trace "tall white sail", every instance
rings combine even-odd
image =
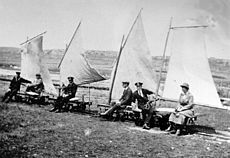
[[[181,89],[180,85],[184,82],[189,83],[190,87],[190,91],[194,96],[194,101],[196,104],[219,108],[223,107],[221,104],[212,76],[210,69],[206,52],[204,33],[205,29],[203,28],[181,28],[179,29],[175,29],[171,32],[173,32],[173,36],[171,46],[171,54],[168,71],[165,84],[164,89],[163,97],[174,100],[178,100],[181,92]]]
[[[79,25],[73,36],[71,41],[60,64],[60,79],[62,83],[67,84],[68,82],[67,77],[71,76],[74,77],[74,80],[76,84],[82,84],[94,82],[104,80],[104,79],[95,69],[91,68],[83,56],[84,52],[84,50],[82,46],[82,39],[80,23]]]
[[[35,80],[35,75],[38,73],[40,73],[44,83],[45,88],[45,92],[55,95],[57,95],[57,91],[54,86],[51,79],[48,68],[46,66],[43,59],[44,59],[44,54],[42,44],[43,40],[43,36],[40,36],[32,40],[25,45],[24,49],[21,54],[21,76],[31,81]]]
[[[143,83],[143,87],[155,92],[156,88],[156,75],[154,69],[153,71],[152,63],[152,59],[145,34],[143,25],[141,15],[139,14],[128,37],[127,36],[127,41],[121,53],[120,59],[118,64],[116,76],[115,77],[114,86],[112,90],[112,101],[116,101],[119,100],[122,94],[123,90],[122,85],[122,81],[126,81],[130,82],[130,87],[133,91],[137,89],[136,88],[134,84],[139,81]],[[115,66],[114,68],[111,77],[112,78],[113,78],[115,69]]]

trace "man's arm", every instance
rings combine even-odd
[[[147,89],[146,90],[146,94],[149,95],[153,94],[153,92]]]
[[[10,89],[11,89],[14,83],[15,78],[14,76],[10,83],[9,88]]]
[[[21,83],[32,83],[32,82],[23,78],[21,78]]]
[[[132,100],[132,91],[130,90],[128,90],[126,96],[125,94],[125,98],[122,100],[121,100],[120,104],[123,105],[127,104],[127,103],[131,98]]]

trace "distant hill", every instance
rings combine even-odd
[[[109,51],[91,50],[87,50],[84,55],[84,56],[88,62],[93,68],[97,69],[100,73],[101,74],[107,78],[109,78],[111,73],[112,67],[117,55],[117,51]],[[217,87],[229,87],[230,90],[230,60],[226,59],[223,59],[209,58],[210,67],[215,83]],[[20,54],[20,50],[19,48],[9,47],[0,47],[0,67],[21,69],[20,68],[20,62],[21,58]],[[58,65],[64,53],[64,49],[53,49],[51,50],[45,50],[46,55],[44,60],[46,60],[45,63],[47,63],[49,70],[53,72],[58,72]],[[155,56],[157,57],[152,57],[153,62],[153,66],[157,72],[158,70],[159,72],[161,64],[162,60],[161,61],[161,56]],[[167,57],[164,72],[163,78],[165,79],[168,66],[169,58],[170,57]]]

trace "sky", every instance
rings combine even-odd
[[[111,50],[118,51],[121,41],[122,35],[127,35],[130,28],[140,9],[143,8],[142,15],[143,22],[150,50],[153,55],[162,55],[166,36],[168,29],[170,18],[173,17],[173,26],[180,26],[185,25],[188,19],[196,20],[197,24],[205,25],[209,25],[206,31],[206,43],[208,50],[207,52],[209,57],[225,58],[230,59],[230,0],[0,0],[0,46],[20,47],[19,44],[26,40],[27,37],[32,37],[42,32],[47,31],[44,37],[44,49],[64,49],[69,42],[79,22],[82,21],[83,45],[85,49],[102,50]]]

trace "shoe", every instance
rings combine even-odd
[[[53,112],[57,110],[58,109],[54,108],[49,111],[52,112]]]
[[[172,131],[172,126],[171,125],[164,131],[168,132]]]
[[[180,136],[181,134],[181,130],[179,129],[178,128],[175,134],[176,136]]]
[[[176,132],[176,130],[172,130],[171,129],[170,134],[175,134]]]
[[[149,130],[151,128],[146,124],[144,124],[143,127],[143,129],[145,129]]]

